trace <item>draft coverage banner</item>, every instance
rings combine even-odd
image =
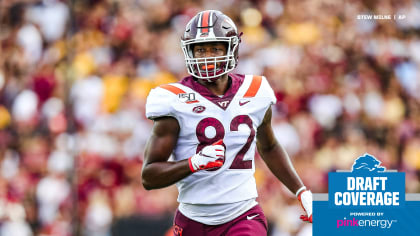
[[[335,172],[330,172],[328,176],[328,194],[314,194],[313,209],[313,236],[337,235],[342,236],[389,235],[420,236],[420,194],[405,194],[405,173],[392,170],[387,170],[378,159],[371,155],[366,153],[355,160],[351,170],[343,170]]]

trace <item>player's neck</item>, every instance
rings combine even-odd
[[[226,74],[219,79],[213,82],[209,82],[201,80],[198,81],[199,83],[203,85],[210,90],[213,94],[218,96],[220,95],[224,95],[229,88],[230,84],[230,80],[228,75]]]

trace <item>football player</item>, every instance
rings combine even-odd
[[[312,194],[302,183],[285,151],[275,138],[271,125],[272,110],[270,106],[276,103],[274,92],[264,76],[234,74],[230,73],[238,64],[238,47],[241,40],[236,27],[232,20],[220,11],[208,10],[199,13],[189,21],[181,40],[181,45],[184,55],[189,76],[177,83],[162,85],[152,90],[147,98],[146,109],[146,116],[154,121],[153,130],[145,151],[142,179],[143,186],[148,190],[166,187],[176,183],[179,193],[178,197],[179,205],[174,221],[174,235],[237,235],[267,235],[267,221],[256,200],[257,196],[256,183],[254,176],[255,168],[254,156],[256,147],[262,158],[276,177],[287,186],[289,190],[296,194],[306,214],[300,217],[305,221],[312,222]],[[173,160],[169,159],[172,154]]]

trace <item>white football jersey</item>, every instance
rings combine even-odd
[[[256,142],[256,131],[262,122],[268,108],[276,102],[275,94],[264,76],[230,74],[231,84],[227,92],[222,97],[214,95],[204,86],[200,84],[190,76],[179,82],[160,86],[152,90],[147,98],[146,115],[149,119],[165,116],[170,116],[176,118],[180,127],[179,137],[173,155],[175,161],[186,159],[197,153],[204,147],[222,139],[226,149],[224,165],[220,169],[208,171],[204,170],[196,172],[176,183],[179,191],[178,201],[187,204],[222,204],[238,202],[257,198],[257,193],[254,175],[255,169],[254,161]]]

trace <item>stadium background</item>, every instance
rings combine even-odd
[[[249,1],[227,0],[207,1],[147,0],[43,0],[2,0],[0,7],[0,235],[163,235],[169,228],[176,205],[176,187],[146,192],[141,185],[141,170],[144,146],[153,124],[144,117],[145,99],[150,89],[161,84],[176,81],[187,74],[178,41],[188,20],[203,9],[218,9],[230,16],[244,34],[240,49],[239,66],[236,71],[241,73],[264,74],[270,81],[278,99],[274,112],[273,123],[276,136],[287,149],[300,176],[313,192],[327,192],[327,172],[339,169],[349,169],[357,156],[368,152],[378,157],[387,168],[406,172],[406,192],[420,193],[420,2],[411,0],[351,1],[317,0],[292,1],[260,0]],[[258,157],[256,175],[260,195],[259,200],[270,223],[270,235],[311,235],[311,225],[299,222],[301,210],[294,196],[274,179]],[[357,20],[360,14],[398,14],[403,19],[391,20]]]

